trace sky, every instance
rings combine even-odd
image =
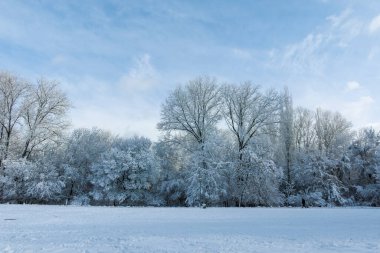
[[[59,81],[73,105],[69,115],[72,128],[87,127],[98,127],[122,136],[142,135],[156,140],[160,134],[156,127],[160,119],[160,106],[174,88],[201,75],[213,76],[221,83],[239,83],[249,80],[265,89],[274,88],[280,90],[286,85],[292,94],[294,105],[314,109],[318,107],[342,113],[356,128],[372,126],[380,130],[380,1],[324,0],[252,1],[248,0],[224,1],[220,0],[166,1],[141,0],[131,1],[94,1],[90,0],[38,1],[0,0],[0,70],[9,71],[30,80],[35,80],[41,76]]]

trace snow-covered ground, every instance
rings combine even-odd
[[[21,205],[0,205],[0,252],[71,252],[226,252],[372,252],[380,252],[380,209],[370,208],[334,208],[330,209],[318,208],[301,209],[273,208],[209,208],[205,209],[193,208],[130,208]]]

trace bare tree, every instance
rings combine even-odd
[[[225,85],[223,92],[223,97],[224,103],[223,114],[226,122],[229,128],[235,137],[238,145],[238,150],[240,154],[247,146],[252,138],[261,130],[268,126],[279,122],[278,116],[280,105],[280,96],[275,90],[269,90],[266,94],[260,93],[260,87],[252,85],[249,81],[239,86],[231,85]]]
[[[189,82],[185,87],[178,87],[173,91],[162,106],[161,115],[161,121],[158,125],[159,129],[170,132],[174,131],[183,132],[193,137],[196,142],[200,144],[204,144],[208,134],[213,130],[220,119],[220,107],[219,90],[215,80],[208,77],[200,77]]]
[[[321,109],[317,109],[315,116],[315,130],[318,147],[318,149],[321,153],[324,151],[326,155],[331,155],[335,148],[343,147],[344,142],[348,141],[349,136],[351,135],[350,130],[352,124],[348,121],[338,112],[334,113],[330,111],[325,111]]]
[[[301,107],[297,107],[294,114],[294,130],[295,148],[299,153],[302,149],[306,152],[310,151],[313,146],[315,141],[314,114],[311,110]]]
[[[3,155],[2,155],[0,163],[7,158],[11,141],[12,135],[14,131],[16,126],[20,121],[25,109],[25,101],[24,99],[30,86],[28,83],[18,77],[7,72],[0,72],[0,124],[1,128],[0,133],[0,140],[4,147]]]
[[[69,100],[63,92],[59,88],[57,82],[47,80],[43,78],[37,80],[37,86],[33,87],[30,91],[27,102],[27,105],[22,116],[24,123],[25,132],[24,143],[22,154],[22,157],[29,158],[32,152],[39,146],[49,141],[53,141],[60,137],[63,129],[65,129],[68,125],[65,116],[70,106]]]

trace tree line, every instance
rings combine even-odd
[[[380,205],[380,133],[371,128],[353,131],[352,124],[339,113],[320,109],[312,110],[301,107],[294,108],[290,93],[286,88],[282,90],[266,90],[249,82],[238,84],[221,84],[211,77],[198,77],[175,89],[169,94],[161,108],[161,119],[157,126],[163,135],[154,143],[146,137],[125,138],[97,128],[69,130],[67,118],[70,102],[57,82],[42,78],[33,83],[7,72],[0,72],[0,201],[14,203],[70,204],[89,205],[178,206],[200,206],[204,204],[211,206],[300,206],[303,198],[311,206],[327,206]]]

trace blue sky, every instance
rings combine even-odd
[[[312,109],[319,107],[340,112],[353,123],[356,128],[372,125],[380,130],[380,1],[334,1],[330,0],[250,1],[88,1],[5,1],[0,1],[0,69],[11,71],[29,79],[34,79],[43,76],[60,81],[74,106],[69,115],[74,127],[100,127],[121,135],[143,135],[156,139],[159,133],[155,128],[160,116],[160,106],[173,88],[199,75],[215,76],[220,82],[241,82],[248,80],[265,88],[282,89],[286,84],[292,93],[295,105],[301,105]]]

